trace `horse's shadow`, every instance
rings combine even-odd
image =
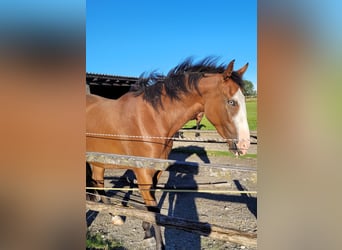
[[[199,221],[198,211],[195,202],[197,198],[219,201],[230,202],[244,203],[253,215],[257,218],[256,202],[256,198],[245,195],[237,196],[233,195],[219,194],[188,192],[171,192],[169,193],[163,193],[159,202],[159,207],[163,207],[162,206],[168,196],[168,215],[170,216],[179,217],[195,221]],[[201,237],[197,234],[170,228],[165,228],[164,236],[167,249],[201,249]],[[170,171],[168,180],[164,188],[180,188],[185,185],[198,190],[198,184],[193,176],[198,175],[199,167],[195,165],[192,173],[181,173],[174,171]],[[187,147],[177,148],[171,152],[169,159],[184,161],[192,155],[195,154],[200,158],[203,163],[210,163],[207,153],[203,147],[191,146]],[[245,190],[245,189],[238,180],[233,180],[238,190]],[[177,170],[176,166],[173,170]]]
[[[246,194],[241,194],[240,196],[232,195],[221,194],[205,193],[196,193],[196,197],[201,198],[212,200],[216,200],[228,202],[242,203],[246,204],[247,207],[252,214],[257,218],[257,200],[255,197],[251,197]],[[186,147],[181,147],[173,149],[169,157],[169,159],[175,160],[184,161],[189,157],[195,153],[204,163],[210,163],[207,153],[203,147],[193,146],[188,146]],[[241,184],[239,180],[234,179],[233,181],[238,191],[247,191],[245,187]],[[193,175],[198,173],[198,166],[192,175],[192,182],[194,182],[193,186],[197,187],[197,182],[193,179]],[[174,174],[171,174],[173,172],[170,172],[170,175],[168,182],[172,183],[171,182]],[[185,179],[182,173],[182,180],[179,181],[179,184],[184,184]],[[173,170],[177,170],[176,166]]]
[[[162,206],[168,196],[168,216],[171,216],[183,218],[195,221],[199,221],[199,218],[196,205],[194,193],[171,192],[167,193],[164,192],[159,201],[159,207],[163,207]],[[166,227],[164,233],[166,249],[201,249],[201,239],[199,234],[184,231]],[[194,166],[192,173],[181,173],[174,171],[169,171],[169,176],[164,188],[169,189],[176,188],[181,185],[188,185],[197,190],[197,183],[193,176],[198,174],[198,166]],[[184,161],[193,154],[196,154],[205,163],[211,163],[203,147],[190,146],[176,149],[169,155],[169,159]]]

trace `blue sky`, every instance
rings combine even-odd
[[[156,70],[161,73],[166,74],[172,68],[189,56],[193,56],[196,61],[208,56],[216,56],[220,57],[219,63],[228,63],[234,58],[236,70],[249,61],[249,67],[243,78],[250,80],[256,87],[257,79],[257,0],[214,0],[208,1],[186,0],[166,0],[162,1],[152,0],[101,0],[87,0],[86,21],[86,72],[120,75],[125,76],[138,76],[142,73]]]

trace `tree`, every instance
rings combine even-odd
[[[247,80],[243,80],[245,87],[244,85],[244,90],[243,92],[245,96],[254,96],[256,95],[256,91],[254,90],[254,86],[252,82]]]

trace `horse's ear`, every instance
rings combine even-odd
[[[228,68],[224,71],[223,76],[225,80],[229,78],[231,75],[232,74],[235,60],[232,60],[227,67]]]
[[[237,73],[241,76],[244,74],[247,69],[249,64],[247,62],[246,65],[241,68],[238,70],[237,69]]]

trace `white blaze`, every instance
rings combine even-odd
[[[247,115],[246,108],[245,97],[240,89],[234,94],[235,95],[231,98],[234,100],[239,104],[239,109],[237,113],[233,118],[233,121],[237,130],[238,137],[237,139],[239,140],[237,144],[239,151],[240,149],[243,154],[245,154],[250,144],[250,135],[249,128],[247,120]]]

